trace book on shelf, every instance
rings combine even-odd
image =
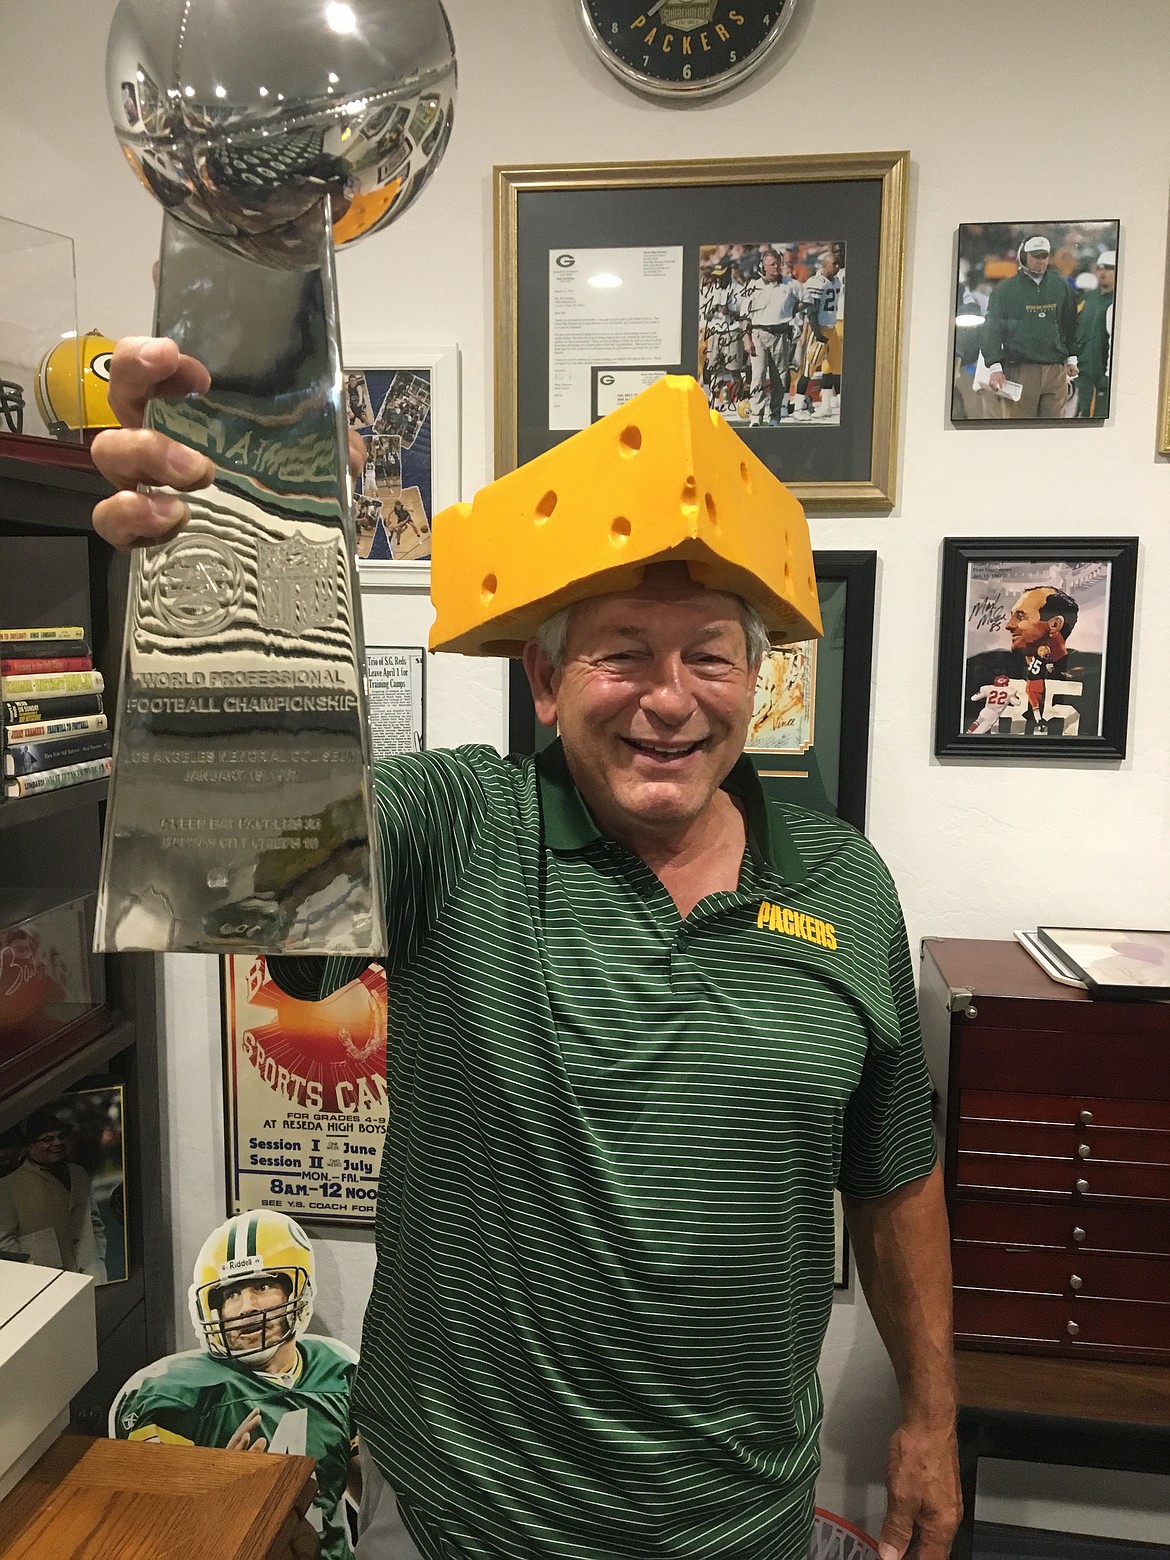
[[[47,656],[23,659],[0,656],[0,676],[17,676],[53,673],[88,671],[93,669],[91,657],[79,654],[67,656]]]
[[[0,728],[8,744],[13,744],[62,737],[84,732],[105,732],[108,728],[108,719],[104,714],[96,713],[53,719],[36,720],[20,723],[14,723]]]
[[[60,769],[67,766],[74,766],[84,761],[110,757],[112,750],[112,734],[108,730],[91,732],[30,742],[12,742],[10,738],[3,754],[3,772],[6,779]]]
[[[84,640],[86,631],[83,627],[74,625],[66,626],[48,626],[0,628],[0,643],[24,641],[66,640]]]
[[[0,639],[0,659],[6,662],[11,660],[22,662],[44,658],[73,657],[83,657],[88,659],[91,655],[91,646],[83,636],[78,638],[6,641]]]
[[[101,693],[105,685],[100,672],[90,670],[36,675],[0,677],[0,695],[5,701],[30,696],[73,693]]]
[[[11,725],[43,720],[56,720],[70,716],[103,714],[104,706],[102,695],[95,693],[67,694],[46,694],[4,701],[0,709],[4,722]]]
[[[111,770],[111,758],[104,757],[33,774],[6,779],[4,783],[5,797],[9,799],[18,798],[53,790],[65,788],[92,780],[108,777]]]

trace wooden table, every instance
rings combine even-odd
[[[303,1518],[312,1498],[314,1461],[306,1457],[247,1453],[87,1438],[67,1434],[59,1438],[0,1504],[0,1556],[5,1560],[225,1560],[300,1560],[317,1554],[316,1537]]]
[[[951,1551],[952,1560],[971,1560],[975,1517],[977,1470],[980,1457],[1170,1475],[1170,1369],[1163,1366],[1067,1360],[959,1349],[956,1354],[959,1456],[965,1514]]]

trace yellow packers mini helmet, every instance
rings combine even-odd
[[[90,331],[78,338],[70,336],[60,341],[43,356],[38,367],[35,395],[40,415],[50,433],[59,438],[69,433],[120,426],[110,407],[108,391],[113,340],[96,331]]]
[[[209,1234],[196,1260],[189,1296],[189,1309],[201,1346],[216,1357],[234,1360],[252,1369],[262,1369],[286,1341],[305,1332],[313,1310],[315,1266],[312,1248],[303,1230],[293,1219],[272,1209],[236,1214]],[[284,1291],[284,1299],[262,1307],[253,1298],[244,1308],[224,1314],[231,1297],[263,1279],[275,1279]]]

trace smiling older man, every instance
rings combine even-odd
[[[870,845],[850,827],[803,809],[767,806],[743,746],[767,629],[742,597],[697,584],[687,563],[666,561],[558,611],[522,649],[538,716],[560,735],[538,758],[504,759],[482,746],[409,755],[378,766],[377,781],[391,943],[390,1126],[379,1192],[376,1269],[354,1402],[364,1450],[362,1560],[563,1559],[804,1560],[811,1528],[822,1404],[816,1366],[832,1304],[834,1187],[843,1190],[861,1278],[899,1380],[903,1419],[890,1445],[882,1556],[944,1560],[958,1518],[948,1247],[910,963],[896,892]],[[202,374],[167,345],[130,343],[116,353],[113,389],[124,422],[138,423],[146,394],[190,389]],[[127,428],[96,443],[95,458],[115,484],[207,481],[155,435]],[[133,490],[99,505],[94,523],[120,546],[161,534],[176,518]],[[278,960],[281,984],[302,997],[322,996],[359,972],[354,960]]]

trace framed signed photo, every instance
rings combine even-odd
[[[711,404],[808,508],[885,511],[894,504],[902,278],[908,153],[496,169],[496,475],[501,475],[560,442],[664,373],[689,373],[703,384]]]
[[[1042,423],[1065,420],[1104,420],[1109,414],[1120,224],[1116,219],[962,224],[958,238],[951,418],[954,423],[985,422]]]
[[[394,573],[429,575],[433,515],[460,498],[458,375],[458,353],[454,345],[431,349],[384,346],[347,340],[342,382],[348,428],[359,433],[367,450],[364,471],[354,484],[354,517],[358,561],[362,566],[394,565]]]
[[[1137,537],[945,539],[937,694],[935,752],[940,756],[1004,757],[1027,760],[1073,756],[1113,759],[1125,757],[1138,538]]]

